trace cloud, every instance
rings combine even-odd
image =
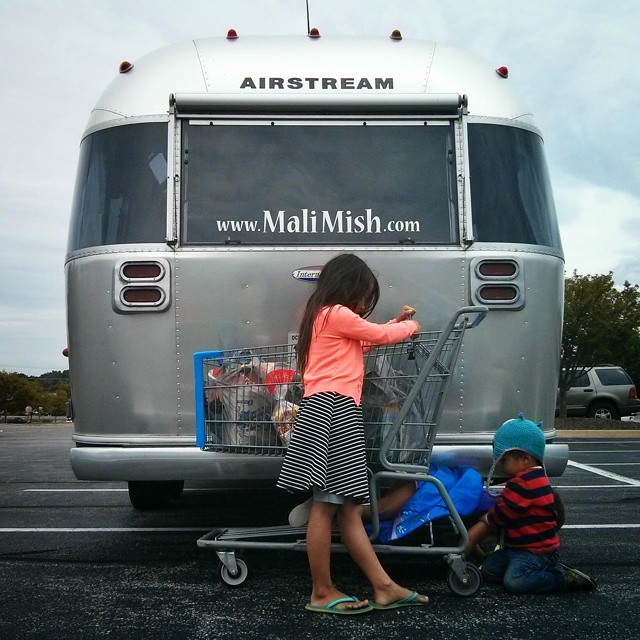
[[[569,275],[575,270],[582,274],[595,274],[613,272],[615,281],[619,283],[627,278],[634,283],[640,282],[640,253],[637,233],[638,217],[640,210],[640,199],[627,193],[581,181],[572,181],[555,189],[556,206],[567,213],[560,227],[566,261],[566,270]]]

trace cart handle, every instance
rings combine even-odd
[[[423,467],[417,465],[392,463],[387,459],[387,454],[393,440],[398,433],[411,407],[415,401],[423,384],[426,380],[449,337],[456,327],[460,327],[463,334],[466,329],[478,326],[488,313],[488,308],[482,305],[462,307],[455,312],[443,330],[436,344],[406,398],[391,428],[382,442],[379,453],[382,466],[389,471],[424,472]],[[474,320],[470,321],[467,315],[476,314]],[[464,316],[464,320],[460,323],[459,319]],[[452,371],[455,366],[455,361],[452,365]]]
[[[481,305],[476,306],[469,306],[458,309],[445,329],[445,332],[449,333],[457,323],[457,321],[460,316],[467,315],[476,314],[476,317],[471,321],[466,317],[466,326],[469,328],[473,328],[479,325],[484,319],[489,311],[488,307]]]

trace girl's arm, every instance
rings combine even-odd
[[[386,323],[387,325],[391,324],[395,324],[399,322],[413,318],[416,312],[411,306],[404,305],[401,311],[397,317],[393,319]],[[362,348],[365,353],[374,349],[380,345],[370,342],[362,341]]]
[[[367,321],[343,305],[337,305],[331,309],[328,320],[331,329],[339,336],[374,344],[393,344],[401,341],[420,331],[420,326],[417,321],[408,319],[381,325]]]

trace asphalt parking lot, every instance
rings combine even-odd
[[[218,561],[212,551],[196,547],[196,540],[212,527],[284,523],[293,500],[272,488],[233,490],[188,484],[182,498],[160,512],[137,512],[130,506],[125,483],[92,483],[76,481],[68,464],[72,427],[0,424],[0,638],[157,638],[276,639],[363,638],[479,639],[502,637],[512,640],[554,637],[621,640],[640,637],[640,572],[640,438],[570,440],[570,464],[563,477],[553,480],[564,496],[568,523],[562,531],[562,559],[597,578],[601,587],[592,593],[545,596],[514,596],[486,584],[474,598],[457,598],[446,587],[446,568],[438,558],[417,561],[406,556],[387,556],[382,561],[398,581],[430,595],[429,607],[380,612],[351,617],[321,616],[304,611],[309,583],[305,554],[255,551],[246,556],[252,573],[243,587],[231,590],[220,581]],[[345,556],[336,556],[333,576],[342,590],[366,597],[366,582]]]

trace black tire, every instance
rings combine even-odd
[[[482,576],[480,571],[473,563],[466,563],[466,572],[467,580],[466,584],[461,581],[453,570],[450,571],[447,577],[448,586],[455,595],[463,597],[470,597],[475,595],[483,584]]]
[[[605,401],[596,401],[589,406],[586,417],[613,420],[620,420],[620,413],[617,407],[612,403]]]
[[[228,586],[234,588],[240,587],[246,580],[248,576],[248,567],[246,563],[243,559],[236,557],[237,572],[234,576],[223,563],[221,566],[220,571],[223,582]]]
[[[184,481],[129,481],[128,484],[129,497],[132,505],[135,509],[143,511],[156,510],[166,507],[172,499],[178,498],[184,488]]]

